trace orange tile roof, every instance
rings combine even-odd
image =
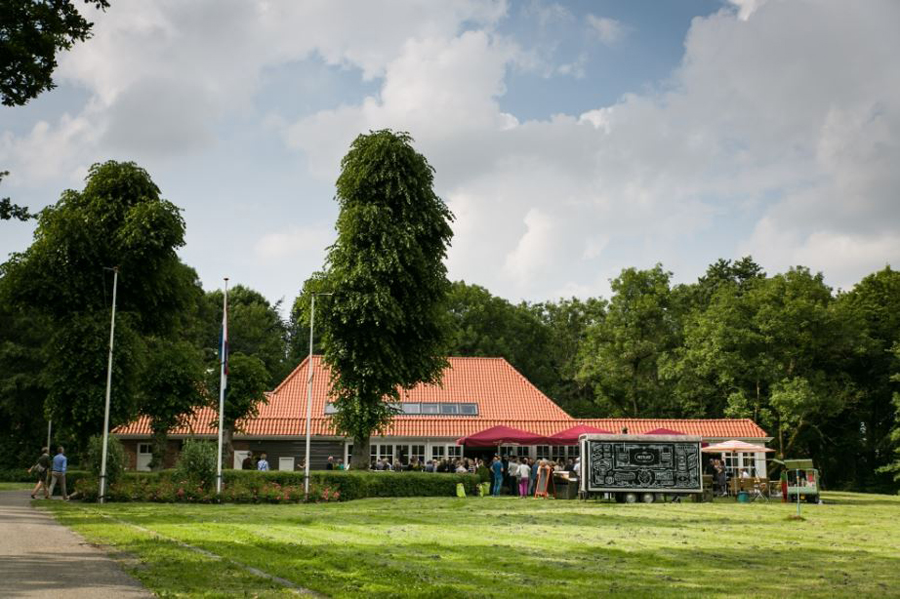
[[[472,358],[450,357],[449,366],[444,372],[441,385],[419,385],[401,395],[401,401],[428,403],[436,402],[478,403],[478,416],[441,416],[397,415],[384,433],[388,436],[408,437],[459,438],[498,425],[504,425],[543,435],[551,435],[578,424],[585,424],[617,432],[627,426],[630,433],[639,433],[662,427],[713,438],[760,438],[768,435],[751,420],[602,419],[575,420],[535,387],[503,358]],[[242,432],[237,437],[301,436],[305,434],[308,358],[304,360],[270,395],[268,404],[260,405],[258,417],[239,423]],[[315,436],[338,436],[324,412],[327,397],[329,373],[320,356],[314,356],[311,433]],[[188,418],[186,424],[169,431],[173,435],[215,435],[216,411],[204,406]],[[117,435],[142,437],[150,435],[149,418],[143,417],[115,430]]]

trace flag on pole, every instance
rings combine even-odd
[[[227,299],[223,309],[223,319],[220,334],[220,343],[219,352],[220,364],[222,368],[223,379],[222,380],[223,385],[227,385],[227,375],[229,374],[228,365],[228,355],[229,351],[228,346],[227,304]]]
[[[217,447],[217,475],[216,490],[217,494],[221,493],[222,487],[223,434],[224,418],[224,406],[225,390],[227,385],[228,365],[228,327],[227,308],[228,278],[224,278],[225,283],[223,301],[223,316],[219,350],[220,364],[219,414],[218,422]]]

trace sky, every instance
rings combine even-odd
[[[692,282],[714,261],[752,255],[771,275],[799,264],[824,273],[830,286],[847,290],[867,274],[900,261],[900,4],[894,0],[693,0],[678,1],[414,0],[358,1],[118,0],[104,13],[83,8],[95,22],[94,37],[60,56],[56,88],[23,107],[0,108],[0,170],[10,170],[0,193],[35,210],[57,201],[65,188],[81,189],[90,164],[107,160],[133,160],[148,170],[166,198],[183,209],[188,239],[179,255],[198,271],[206,289],[221,288],[223,276],[290,305],[305,279],[322,267],[338,211],[333,192],[341,158],[357,134],[384,128],[408,131],[436,171],[435,188],[454,213],[454,237],[447,261],[450,279],[478,284],[513,302],[609,295],[609,281],[627,267],[648,268],[661,262],[677,282]],[[0,257],[28,248],[34,223],[0,223]]]

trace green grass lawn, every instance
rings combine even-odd
[[[747,596],[900,596],[900,497],[830,493],[824,505],[802,505],[805,521],[789,521],[796,505],[776,503],[737,504],[733,502],[633,505],[593,502],[497,498],[426,498],[374,499],[318,505],[230,505],[226,506],[134,504],[83,505],[59,502],[40,504],[92,542],[111,546],[128,556],[124,565],[149,588],[163,597],[288,596],[286,588],[241,569],[237,564],[247,565],[332,597],[444,597]],[[224,561],[200,554],[147,532],[153,531],[224,557]]]
[[[0,482],[0,491],[28,490],[33,488],[35,483],[8,482]]]

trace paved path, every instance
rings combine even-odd
[[[139,583],[124,573],[116,562],[67,528],[59,524],[46,512],[32,508],[28,491],[0,491],[0,598],[25,598],[108,599],[143,599],[153,597]]]

